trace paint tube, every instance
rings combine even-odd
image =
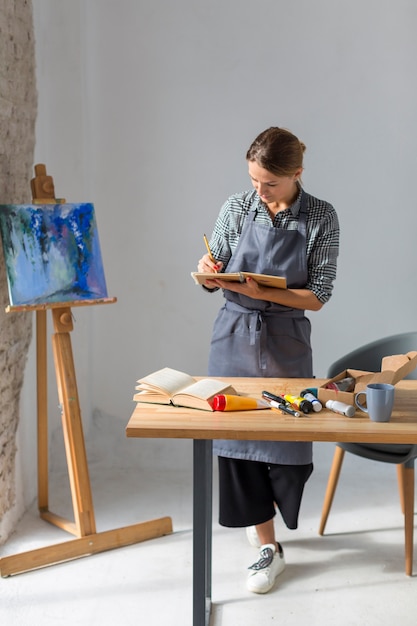
[[[213,407],[214,411],[239,411],[243,410],[266,409],[271,407],[265,400],[260,400],[255,398],[233,395],[224,395],[223,394],[214,396],[213,401]]]

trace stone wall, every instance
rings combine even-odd
[[[27,203],[31,201],[30,180],[33,176],[33,159],[35,139],[35,124],[37,108],[34,38],[31,0],[0,0],[0,203]],[[0,544],[7,538],[2,523],[5,515],[13,509],[16,501],[16,487],[15,466],[16,444],[15,439],[19,416],[19,399],[23,381],[28,349],[31,339],[32,313],[5,313],[5,308],[9,302],[3,252],[0,248]]]

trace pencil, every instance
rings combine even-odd
[[[203,236],[204,240],[207,250],[209,256],[211,261],[214,263],[216,263],[216,262],[211,252],[207,238],[205,234]]]

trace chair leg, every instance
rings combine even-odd
[[[401,510],[403,514],[405,514],[405,510],[404,493],[405,489],[404,482],[404,476],[405,468],[404,464],[397,464],[397,476],[398,486],[400,501]]]
[[[319,534],[323,535],[334,496],[338,481],[345,452],[341,447],[336,446],[328,481],[323,505],[321,519],[319,529]]]
[[[414,459],[411,464],[401,464],[402,483],[403,491],[400,497],[404,503],[404,518],[405,540],[405,574],[411,577],[413,569],[413,542],[414,520]]]

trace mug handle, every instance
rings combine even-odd
[[[358,408],[363,411],[367,413],[368,413],[368,409],[363,405],[359,402],[359,396],[364,395],[366,396],[366,391],[359,391],[355,396],[355,403]]]

